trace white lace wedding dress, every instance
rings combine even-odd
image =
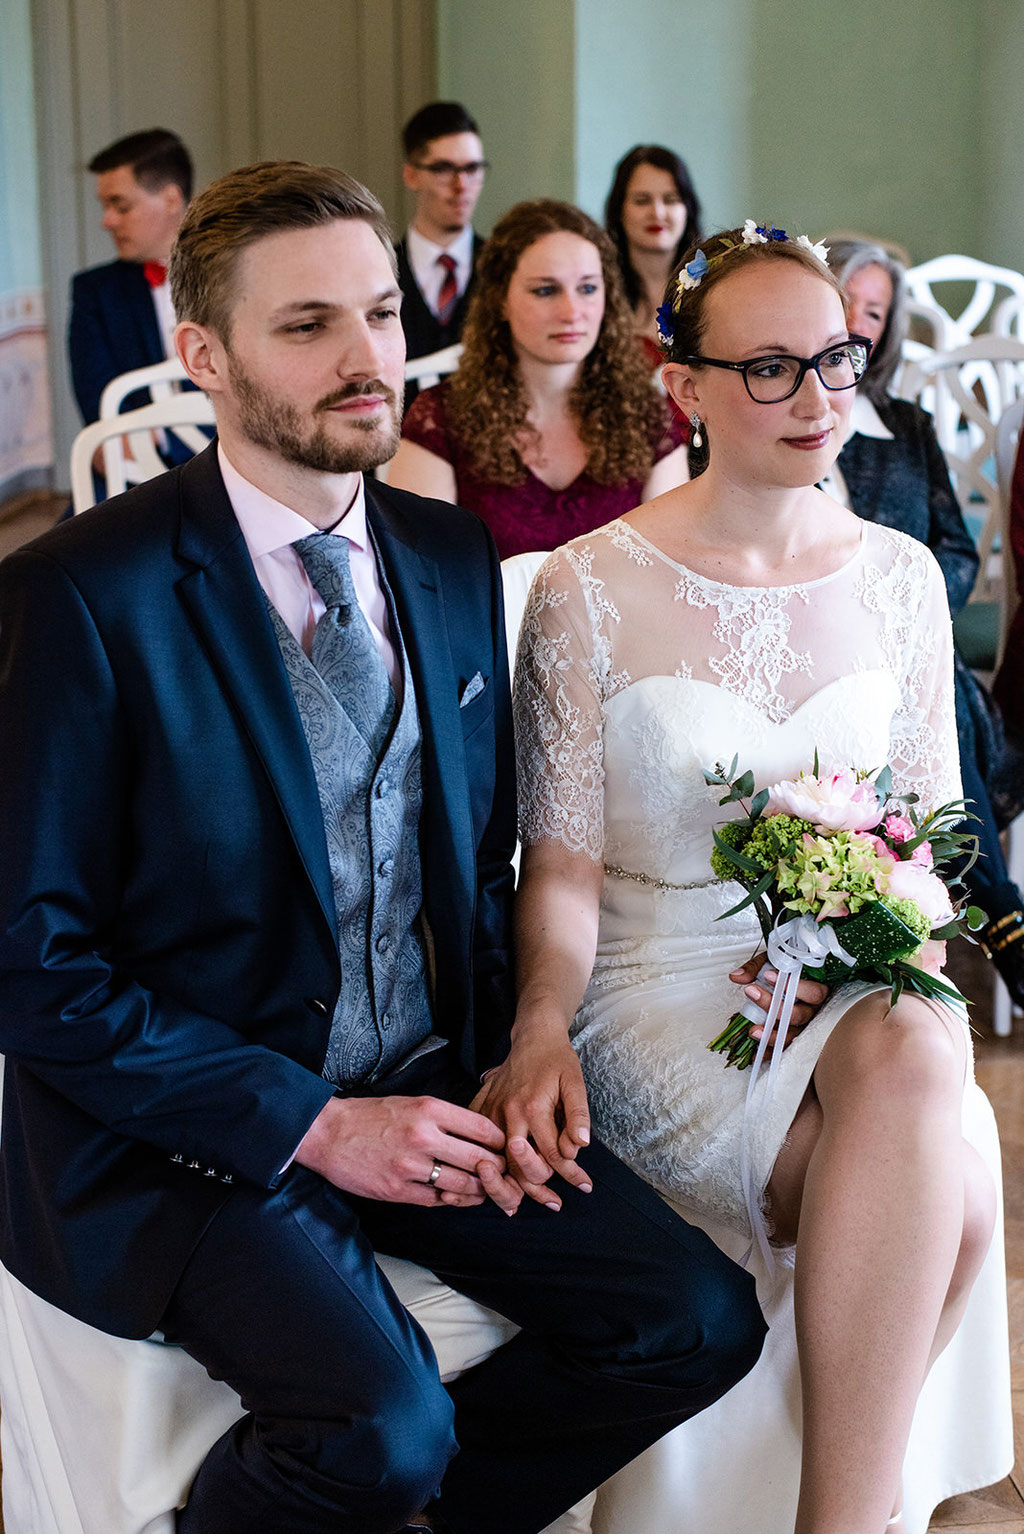
[[[896,783],[929,806],[960,796],[948,610],[942,575],[927,548],[893,530],[865,522],[857,555],[832,574],[810,582],[771,589],[726,585],[683,568],[622,520],[555,551],[534,582],[522,627],[515,678],[522,842],[556,841],[605,864],[597,959],[572,1035],[584,1067],[596,1133],[642,1176],[737,1255],[750,1237],[738,1167],[747,1079],[705,1047],[744,998],[727,974],[759,947],[759,928],[750,914],[717,920],[743,893],[737,884],[717,882],[711,870],[712,829],[736,809],[718,807],[722,791],[706,785],[702,769],[737,762],[762,786],[811,768],[816,749],[821,763],[873,769],[890,762]],[[690,1527],[726,1534],[791,1530],[799,1452],[795,1347],[787,1344],[771,1433],[788,1443],[788,1476],[772,1449],[762,1470],[779,1489],[777,1523],[765,1512],[764,1479],[729,1477],[725,1460],[708,1451],[707,1427],[747,1386],[649,1452],[663,1457],[656,1481],[644,1470],[631,1493],[629,1470],[611,1483],[594,1525],[610,1534],[635,1534],[636,1529]],[[762,1191],[829,1032],[864,987],[850,984],[838,991],[789,1047],[751,1152],[757,1185]],[[998,1476],[1005,1435],[995,1456],[982,1457],[978,1472],[941,1466],[939,1495]],[[747,1454],[755,1431],[750,1421],[732,1429]]]

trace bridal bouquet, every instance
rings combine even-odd
[[[966,817],[963,799],[920,813],[916,794],[893,794],[890,767],[871,773],[844,766],[821,773],[816,754],[812,771],[753,795],[754,779],[749,771],[736,778],[737,757],[728,769],[704,773],[707,782],[727,790],[719,804],[740,803],[747,812],[715,832],[711,866],[717,877],[739,881],[748,892],[725,916],[753,906],[780,979],[767,1019],[759,1007],[753,1016],[738,1011],[709,1048],[726,1054],[726,1063],[744,1069],[755,1059],[760,1045],[748,1035],[752,1021],[764,1022],[761,1055],[777,1019],[782,1047],[800,973],[833,986],[855,978],[889,985],[894,1003],[904,989],[932,998],[965,1001],[958,990],[921,965],[928,962],[925,943],[950,939],[966,926],[973,931],[985,923],[985,914],[976,907],[955,906],[951,894],[961,877],[942,877],[938,870],[969,853],[963,872],[977,858],[977,838],[956,828]]]

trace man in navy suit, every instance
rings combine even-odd
[[[499,565],[484,524],[462,511],[362,480],[397,444],[404,352],[393,256],[380,204],[341,171],[274,162],[223,177],[192,204],[171,259],[180,354],[191,378],[214,399],[220,440],[187,464],[67,523],[0,564],[0,1049],[7,1055],[0,1150],[0,1258],[46,1300],[112,1333],[143,1338],[158,1328],[236,1389],[249,1411],[204,1460],[178,1526],[183,1534],[384,1534],[413,1524],[468,1534],[533,1534],[666,1430],[715,1399],[754,1363],[764,1332],[751,1281],[588,1136],[585,1094],[568,1039],[520,1038],[513,1028],[510,904],[516,811]],[[373,1247],[415,1260],[522,1326],[518,1336],[444,1390],[429,1345],[375,1267]],[[560,1132],[531,1145],[473,1109],[484,1073],[493,1097],[558,1079]],[[353,596],[321,595],[317,560],[350,570]],[[332,679],[328,653],[356,637],[364,648],[359,670]],[[365,716],[381,683],[390,720],[373,749]]]
[[[434,102],[418,110],[403,128],[403,181],[416,198],[413,220],[397,248],[399,282],[403,293],[402,319],[409,359],[427,356],[460,340],[478,257],[483,242],[471,225],[487,167],[477,123],[459,102]],[[415,395],[410,390],[407,405]]]
[[[76,274],[72,281],[68,344],[73,388],[85,424],[98,420],[101,392],[112,379],[129,370],[155,364],[172,355],[174,317],[166,271],[171,248],[191,196],[193,169],[189,152],[175,133],[157,127],[120,139],[93,157],[87,168],[96,176],[96,193],[103,212],[102,226],[109,232],[117,250],[117,260]],[[147,403],[147,398],[129,398],[128,405]]]

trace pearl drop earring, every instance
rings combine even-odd
[[[700,449],[703,445],[703,437],[701,433],[701,421],[698,414],[695,412],[690,415],[690,422],[692,430],[691,441],[691,445],[696,449]]]

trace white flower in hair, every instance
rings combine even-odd
[[[829,251],[824,242],[812,243],[807,235],[801,235],[796,238],[796,243],[809,251],[823,264],[827,264]]]
[[[754,219],[747,219],[743,225],[742,240],[745,245],[768,243],[768,235],[760,228],[756,224]]]

